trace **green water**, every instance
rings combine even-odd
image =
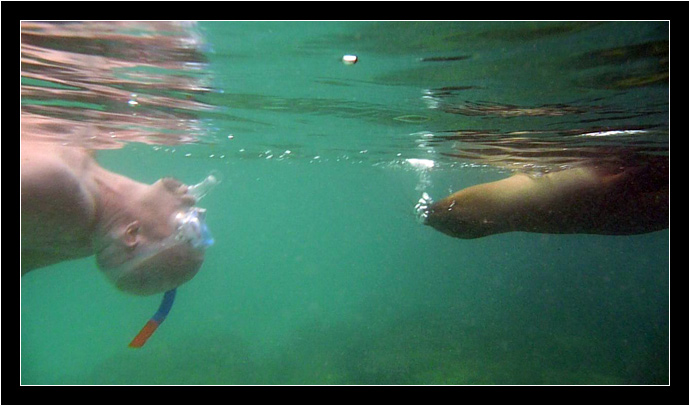
[[[645,129],[653,139],[635,145],[668,147],[668,83],[652,80],[660,64],[651,51],[640,57],[627,47],[627,62],[609,61],[595,51],[668,40],[668,23],[589,24],[473,23],[200,23],[214,91],[200,97],[202,101],[219,109],[198,113],[206,135],[196,143],[171,146],[129,143],[123,149],[100,151],[97,160],[108,169],[147,183],[171,174],[187,183],[200,181],[211,169],[224,173],[224,180],[203,202],[215,241],[198,276],[180,288],[171,314],[142,350],[126,346],[157,308],[161,297],[132,297],[116,291],[99,272],[92,257],[32,271],[21,279],[21,384],[667,384],[669,379],[669,230],[634,236],[552,235],[509,233],[473,240],[453,239],[417,222],[412,209],[423,190],[438,198],[460,188],[507,177],[507,170],[443,155],[457,147],[452,139],[438,140],[456,130],[485,130],[501,136],[512,131],[563,131],[569,129]],[[599,107],[582,114],[515,117],[457,114],[469,101],[531,107],[567,104],[578,108]],[[422,171],[405,163],[407,158],[434,159],[434,168]],[[357,65],[343,65],[339,57],[351,53],[359,56]],[[638,85],[603,86],[633,77]],[[629,139],[608,141],[624,145]]]

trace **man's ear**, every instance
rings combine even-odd
[[[140,224],[138,220],[134,220],[134,221],[128,224],[125,229],[122,240],[127,247],[131,248],[135,248],[138,244],[139,239],[138,238],[140,228]]]

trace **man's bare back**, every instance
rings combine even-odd
[[[57,262],[93,255],[92,237],[96,214],[96,202],[86,186],[89,171],[94,164],[93,160],[86,151],[74,148],[56,148],[48,144],[21,144],[21,225],[22,273]]]

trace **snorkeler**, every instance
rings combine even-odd
[[[95,255],[98,266],[115,286],[122,291],[138,295],[149,295],[169,291],[193,278],[202,265],[206,248],[213,242],[204,221],[204,210],[194,206],[199,198],[203,197],[211,177],[197,186],[187,186],[172,178],[163,178],[151,185],[141,183],[102,168],[87,150],[21,140],[21,274],[59,262]]]
[[[641,234],[669,228],[669,186],[668,157],[650,156],[629,166],[606,165],[572,168],[535,177],[524,174],[516,174],[503,180],[467,187],[435,203],[426,195],[421,199],[416,208],[424,223],[450,236],[466,239],[477,238],[500,233],[515,231],[561,234],[579,233],[613,235]]]

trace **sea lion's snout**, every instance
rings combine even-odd
[[[434,202],[429,199],[424,203],[420,202],[416,207],[418,220],[423,224],[452,237],[464,239],[472,239],[482,237],[493,233],[493,225],[491,221],[478,219],[469,208],[460,203],[452,195],[437,202]]]

